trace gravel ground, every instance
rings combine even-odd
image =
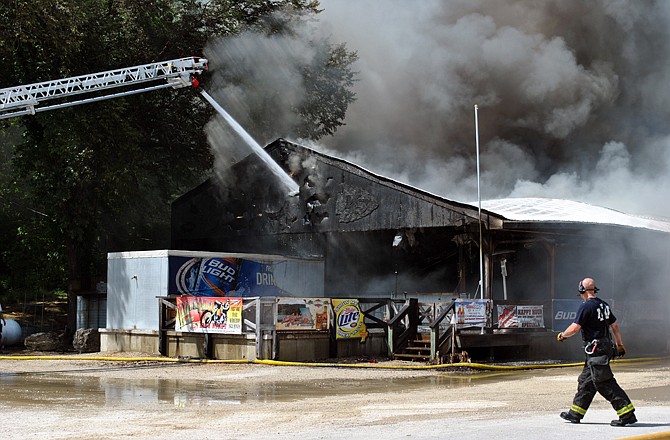
[[[609,427],[609,422],[616,414],[602,397],[598,396],[581,425],[565,424],[557,415],[570,406],[580,368],[574,367],[504,372],[389,369],[379,367],[404,367],[414,365],[397,361],[377,363],[368,368],[315,367],[209,363],[205,364],[145,361],[55,360],[17,360],[0,356],[0,410],[4,417],[2,438],[79,439],[169,439],[200,438],[288,439],[303,438],[339,439],[344,436],[360,439],[439,438],[577,439],[612,438],[670,432],[670,360],[616,363],[613,368],[615,375],[636,406],[639,424],[624,428]],[[138,356],[142,355],[101,353],[87,356]]]

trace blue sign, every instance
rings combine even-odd
[[[556,299],[552,301],[553,306],[552,329],[557,332],[564,331],[569,325],[573,323],[576,317],[579,306],[584,302],[580,299],[576,299],[572,300],[568,299]],[[612,304],[612,300],[605,300],[608,304]]]
[[[169,262],[170,280],[169,293],[208,297],[219,296],[249,297],[254,296],[277,296],[281,293],[275,284],[272,263],[268,263],[238,258],[208,258],[170,257]]]
[[[552,301],[553,306],[552,329],[558,332],[565,330],[569,325],[573,323],[580,305],[584,302],[580,299],[571,300],[567,299],[556,299]]]

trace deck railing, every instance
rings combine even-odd
[[[359,298],[359,305],[368,329],[380,328],[384,330],[387,346],[387,350],[389,357],[407,346],[410,341],[416,338],[419,325],[426,325],[430,328],[431,342],[431,360],[435,359],[439,350],[446,344],[450,348],[454,343],[453,326],[444,326],[442,321],[454,315],[455,301],[447,303],[446,307],[438,307],[446,303],[421,303],[415,298],[401,300],[386,298]],[[272,359],[276,358],[278,349],[276,323],[277,319],[277,297],[252,297],[243,299],[243,334],[254,334],[256,341],[256,356],[261,359],[264,353],[271,353]],[[175,330],[176,312],[176,296],[158,297],[160,314],[159,331],[159,350],[162,355],[168,355],[168,341],[167,332]],[[213,353],[212,341],[209,333],[204,333],[204,352],[209,359]],[[333,336],[331,344],[338,343]],[[433,319],[433,315],[439,311],[438,315]],[[334,334],[334,324],[331,328]],[[452,344],[448,344],[452,337]],[[271,344],[269,348],[264,344]]]
[[[277,336],[276,325],[277,309],[275,297],[249,297],[243,299],[243,307],[242,318],[243,322],[242,329],[242,334],[255,334],[256,346],[256,358],[263,358],[263,353],[270,352],[273,360],[277,355]],[[159,350],[162,355],[168,355],[168,343],[167,332],[175,329],[177,305],[175,296],[158,297],[160,314],[159,321]],[[204,352],[207,358],[211,358],[213,354],[212,340],[209,333],[204,333]],[[271,343],[269,350],[264,346]]]

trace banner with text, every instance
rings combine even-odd
[[[553,307],[552,328],[555,331],[564,331],[568,326],[574,322],[579,306],[584,302],[580,299],[554,299],[552,302]]]
[[[188,332],[212,333],[231,334],[242,334],[242,318],[243,302],[242,298],[223,298],[183,296],[176,298],[177,312],[175,327],[175,331]]]
[[[498,321],[498,328],[544,328],[543,307],[542,305],[497,305]]]
[[[329,326],[330,299],[324,298],[277,298],[277,317],[276,330],[328,330]]]
[[[273,268],[278,262],[267,262],[238,258],[195,258],[171,256],[169,260],[169,293],[174,294],[181,294],[206,297],[226,297],[277,296],[281,293],[275,283]]]
[[[335,314],[336,332],[336,339],[342,339],[361,338],[361,342],[365,342],[368,334],[364,320],[364,316],[361,311],[358,299],[333,299],[332,302]]]
[[[552,320],[552,329],[555,331],[563,331],[570,325],[573,323],[576,317],[578,309],[583,302],[581,299],[554,299],[552,302],[553,313]],[[617,315],[613,303],[612,299],[604,299],[614,310],[618,321],[621,322],[621,316]]]
[[[492,305],[491,300],[479,300],[457,299],[455,305],[457,324],[459,328],[470,327],[474,326],[479,327],[490,326],[490,321]]]

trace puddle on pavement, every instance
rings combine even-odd
[[[424,388],[459,388],[487,382],[496,382],[518,378],[519,374],[503,373],[489,373],[470,375],[452,375],[440,374],[418,378],[382,380],[317,380],[309,383],[283,382],[245,383],[243,379],[236,383],[174,379],[125,379],[82,376],[77,377],[46,373],[0,374],[0,386],[4,392],[0,394],[0,404],[10,404],[14,406],[43,404],[75,406],[79,405],[108,406],[149,403],[170,403],[180,407],[191,406],[236,405],[251,402],[281,402],[301,400],[313,397],[333,396],[360,393],[400,392]]]
[[[123,379],[65,375],[50,373],[16,373],[0,374],[0,403],[14,406],[47,404],[69,406],[118,406],[132,404],[170,404],[181,407],[197,406],[238,405],[250,402],[262,402],[266,403],[295,401],[316,397],[337,396],[358,393],[367,394],[410,391],[424,389],[457,389],[481,384],[507,382],[540,375],[552,376],[556,370],[528,370],[509,372],[486,372],[471,374],[464,374],[449,372],[439,372],[433,375],[415,378],[375,380],[334,380],[322,379],[309,382],[271,382],[253,383],[244,381],[226,382],[188,379]],[[664,386],[630,391],[631,399],[667,401],[670,394],[670,387]],[[636,367],[619,365],[618,369],[631,369]]]

